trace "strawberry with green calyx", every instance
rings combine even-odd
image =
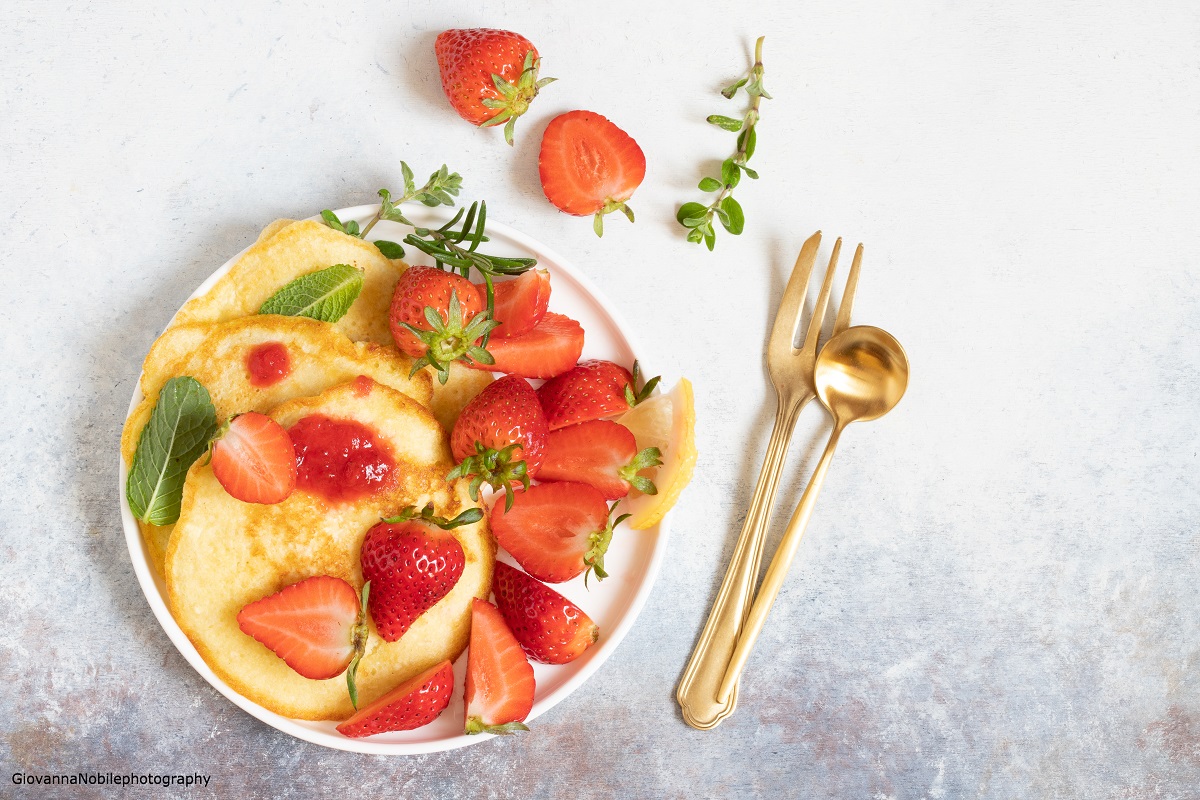
[[[645,469],[662,465],[661,452],[657,447],[646,447],[639,452],[634,434],[619,423],[608,420],[592,420],[552,430],[547,437],[546,453],[539,475],[542,481],[573,481],[587,483],[599,490],[609,500],[625,497],[632,488],[650,496],[658,493],[653,481],[639,473]]]
[[[485,482],[497,491],[505,490],[507,506],[511,506],[514,482],[528,489],[530,477],[536,477],[542,462],[547,432],[544,414],[535,392],[525,380],[512,376],[506,376],[490,384],[463,409],[455,423],[451,436],[452,455],[460,462],[446,479],[470,478],[469,495],[477,501],[480,489]]]
[[[392,643],[400,639],[420,616],[434,606],[453,589],[464,571],[466,558],[461,544],[449,529],[483,519],[481,509],[469,509],[451,520],[435,516],[431,505],[418,512],[414,507],[407,507],[400,515],[382,520],[367,532],[360,551],[360,560],[363,577],[372,583],[369,611],[381,638]]]
[[[236,618],[240,629],[274,652],[299,674],[309,679],[326,680],[346,672],[348,691],[352,703],[357,707],[356,671],[368,638],[367,607],[371,582],[364,583],[361,600],[352,586],[342,579],[326,575],[319,575],[301,581],[243,607]]]
[[[352,738],[360,738],[386,732],[409,730],[424,726],[437,718],[448,705],[453,694],[454,678],[452,662],[446,660],[401,684],[391,691],[366,706],[337,726],[337,732]]]
[[[660,377],[654,377],[640,387],[641,374],[639,362],[635,361],[632,374],[622,366],[609,361],[595,359],[584,362],[548,381],[537,392],[547,418],[547,423],[551,431],[577,423],[617,416],[650,397],[660,381]]]
[[[468,364],[469,369],[481,369],[534,379],[549,379],[568,371],[577,363],[584,346],[585,332],[578,322],[562,314],[547,312],[538,324],[531,330],[523,334],[506,338],[492,338],[488,344],[488,352],[493,358],[493,363],[486,367]]]
[[[515,494],[513,503],[507,509],[499,501],[492,506],[489,517],[490,526],[498,542],[528,574],[544,582],[559,583],[569,580],[584,572],[594,572],[599,579],[607,577],[603,562],[615,528],[626,516],[614,518],[604,496],[589,484],[573,482],[550,482],[537,484]]]
[[[578,110],[560,115],[550,122],[544,133],[539,156],[539,173],[545,197],[559,210],[575,216],[593,216],[593,229],[597,236],[602,236],[604,215],[620,210],[632,223],[635,215],[626,203],[645,178],[646,160],[643,152],[634,139],[606,118],[593,112]]]
[[[563,664],[571,662],[596,642],[599,637],[599,628],[577,605],[536,579],[498,560],[495,566],[493,586],[496,604],[513,634],[531,659],[547,664]]]
[[[492,356],[479,343],[497,324],[485,310],[485,302],[474,285],[462,276],[433,267],[414,266],[407,269],[396,284],[389,315],[391,332],[398,348],[415,359],[413,374],[426,365],[434,367],[442,384],[448,380],[450,362],[459,361],[489,365],[493,362]]]
[[[524,721],[532,709],[535,691],[534,672],[520,644],[497,607],[486,601],[476,598],[472,602],[471,624],[465,685],[465,734],[485,733],[503,735],[530,730]]]
[[[514,32],[495,29],[452,29],[441,32],[435,41],[435,52],[444,92],[457,114],[478,127],[492,127],[503,123],[506,142],[511,146],[516,119],[527,111],[530,103],[542,88],[556,79],[537,77],[541,62],[537,50],[528,39]]]

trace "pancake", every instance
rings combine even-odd
[[[188,301],[172,321],[171,326],[200,322],[222,321],[255,314],[264,302],[281,287],[294,278],[336,263],[352,264],[365,269],[363,290],[347,314],[334,325],[353,341],[365,341],[394,346],[388,320],[395,283],[407,266],[406,262],[384,258],[374,245],[338,232],[319,222],[279,219],[264,228],[256,242],[204,296]],[[445,387],[435,380],[433,392],[435,414],[449,432],[460,410],[490,381],[489,373],[466,369],[461,363],[451,367],[451,377]]]
[[[469,368],[460,362],[456,361],[450,364],[448,382],[443,386],[431,371],[432,389],[431,411],[447,432],[452,431],[456,420],[465,406],[495,379],[490,372]]]
[[[171,326],[205,322],[218,322],[256,314],[264,302],[286,284],[298,277],[337,264],[348,264],[365,270],[362,291],[349,310],[334,326],[354,341],[367,341],[390,345],[393,341],[388,324],[388,314],[396,281],[407,267],[404,261],[385,258],[373,244],[334,230],[322,223],[310,220],[281,225],[279,220],[267,227],[257,241],[205,295],[188,301],[171,322]]]
[[[231,498],[214,478],[210,466],[197,462],[192,466],[185,485],[181,515],[169,545],[165,565],[168,604],[176,621],[214,672],[241,695],[284,716],[309,720],[341,720],[352,714],[344,676],[322,681],[302,678],[271,651],[240,630],[235,617],[243,606],[309,576],[326,574],[345,579],[358,590],[363,584],[358,555],[366,532],[382,516],[392,515],[405,506],[433,502],[438,514],[450,517],[472,506],[465,481],[445,482],[452,465],[446,436],[427,409],[401,393],[363,378],[311,397],[288,401],[269,413],[286,428],[314,412],[368,424],[392,452],[398,478],[393,486],[365,499],[334,504],[300,489],[277,505],[246,504]],[[383,642],[373,626],[357,676],[361,707],[443,659],[455,660],[468,642],[471,598],[488,596],[495,557],[495,544],[485,520],[453,530],[466,554],[465,572],[449,594],[417,620],[398,642]]]
[[[219,323],[177,325],[168,329],[153,345],[145,361],[140,386],[145,398],[127,419],[122,437],[122,454],[129,467],[139,438],[163,386],[168,379],[184,374],[195,378],[208,390],[221,423],[234,414],[249,411],[265,413],[281,403],[299,397],[313,396],[328,388],[363,374],[428,406],[431,395],[431,378],[424,370],[409,378],[412,361],[392,347],[352,342],[330,324],[306,318],[271,315],[256,315]],[[255,345],[276,341],[287,347],[291,370],[282,380],[265,388],[252,385],[246,363],[248,353]],[[139,522],[152,561],[160,570],[171,526],[152,526]]]

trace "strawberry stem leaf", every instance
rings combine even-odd
[[[369,633],[368,616],[368,600],[371,582],[367,581],[363,586],[361,594],[361,608],[357,619],[352,631],[353,656],[346,672],[348,693],[353,706],[356,710],[358,706],[358,695],[356,683],[356,673],[358,665],[364,652]]]
[[[458,527],[479,522],[483,517],[482,509],[475,507],[465,510],[451,519],[435,515],[433,503],[428,503],[424,508],[418,509],[414,506],[406,506],[398,515],[380,519],[387,524],[397,524],[415,519],[423,521],[445,530],[451,530]]]
[[[465,727],[465,734],[470,735],[482,733],[497,735],[510,735],[520,731],[528,731],[529,727],[524,722],[514,721],[498,725],[485,725],[480,717],[476,716],[468,718]]]
[[[487,108],[496,109],[498,113],[480,124],[480,127],[492,127],[505,122],[504,133],[505,140],[511,147],[514,143],[515,121],[528,110],[530,104],[542,88],[555,80],[554,78],[538,78],[541,60],[535,57],[533,50],[528,50],[523,61],[522,71],[514,84],[498,74],[492,73],[491,78],[500,98],[485,98],[482,102]]]
[[[526,491],[530,485],[527,465],[524,460],[512,461],[513,452],[521,447],[519,444],[512,444],[499,450],[487,447],[480,442],[476,442],[476,453],[463,459],[447,476],[447,481],[462,478],[472,478],[467,489],[472,500],[478,501],[480,488],[485,482],[497,491],[503,490],[505,494],[505,511],[510,511],[515,496],[512,483],[519,483]]]

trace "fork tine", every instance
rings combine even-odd
[[[840,306],[837,315],[832,335],[836,335],[850,326],[851,312],[858,280],[863,251],[863,245],[859,243],[855,252]]]
[[[805,340],[800,350],[816,353],[817,340],[820,334],[831,293],[832,282],[840,252],[842,238],[838,237],[835,243],[825,275],[818,299],[814,307],[812,316]]]
[[[796,260],[795,265],[784,291],[768,343],[768,351],[775,351],[776,356],[785,357],[791,354],[795,337],[799,327],[802,309],[822,232],[817,231],[804,242]]]

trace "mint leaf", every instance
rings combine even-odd
[[[196,379],[186,376],[169,379],[163,386],[149,420],[140,435],[127,481],[126,496],[135,517],[149,524],[159,526],[173,524],[178,520],[184,482],[188,470],[194,461],[204,453],[217,429],[216,413],[207,390]]]
[[[288,316],[303,316],[327,322],[336,322],[344,316],[361,291],[363,284],[363,271],[350,265],[339,264],[298,277],[288,283],[265,302],[259,310],[259,314],[276,314]]]

